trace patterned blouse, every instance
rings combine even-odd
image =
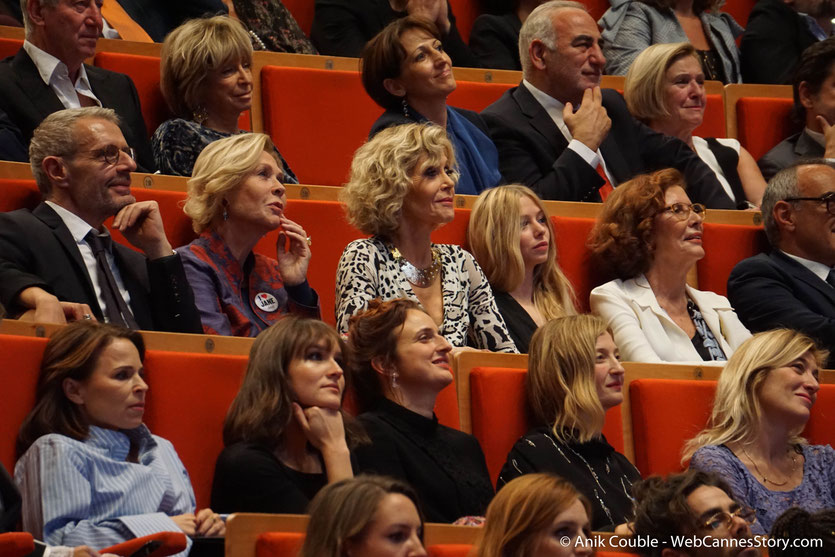
[[[517,351],[495,302],[490,285],[472,255],[457,245],[438,244],[432,246],[438,249],[442,264],[442,294],[444,318],[439,331],[453,346],[462,347],[468,345],[468,338],[472,338],[476,347],[492,351],[511,352]],[[417,297],[401,271],[386,242],[378,237],[352,241],[345,249],[338,265],[336,281],[336,316],[337,328],[342,334],[347,332],[349,319],[353,314],[366,307],[368,301],[377,298],[384,299],[407,298],[419,303]]]
[[[165,122],[158,127],[151,139],[151,145],[156,166],[162,174],[190,177],[197,158],[204,148],[214,141],[228,137],[232,135],[209,128],[193,121],[177,118]],[[297,184],[298,180],[281,154],[276,149],[276,153],[281,160],[285,173],[284,183]],[[248,133],[242,130],[238,133]]]
[[[248,30],[253,39],[253,47],[257,50],[266,50],[291,53],[316,55],[318,53],[310,40],[304,33],[290,12],[280,0],[233,0],[234,9],[239,19]]]

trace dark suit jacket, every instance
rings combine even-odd
[[[382,30],[388,24],[398,18],[404,17],[407,13],[394,11],[388,0],[315,0],[314,18],[310,35],[314,45],[320,54],[351,57],[360,57],[365,44]],[[457,29],[450,5],[448,14],[451,24],[450,31],[442,39],[444,47],[451,59],[454,66],[479,67],[478,61],[463,41]]]
[[[500,158],[500,172],[508,182],[520,182],[532,188],[544,199],[600,202],[598,190],[605,181],[577,154],[568,148],[568,143],[550,116],[523,84],[505,92],[500,99],[486,108],[481,114],[490,129],[492,138],[498,149]],[[600,149],[608,169],[619,184],[639,174],[667,167],[674,167],[682,171],[686,179],[690,198],[711,208],[734,209],[736,205],[725,193],[714,174],[684,142],[654,131],[633,119],[629,113],[622,97],[615,90],[603,89],[603,103],[612,121],[612,126]]]
[[[820,158],[824,156],[825,148],[803,131],[793,135],[779,143],[761,158],[758,163],[764,178],[768,180],[781,170],[791,165],[802,158]]]
[[[484,14],[479,16],[474,22],[470,34],[469,42],[470,48],[483,67],[488,68],[514,70],[521,71],[521,64],[519,56],[518,39],[522,23],[514,12],[500,15]]]
[[[12,315],[22,309],[16,303],[17,295],[27,287],[37,286],[49,291],[61,300],[88,304],[100,321],[103,317],[93,286],[74,239],[60,217],[51,207],[43,203],[31,211],[24,209],[0,214],[0,302]],[[114,242],[113,251],[116,264],[131,298],[131,309],[141,329],[177,332],[202,333],[202,326],[179,255],[166,257],[151,261],[136,251]]]
[[[201,17],[205,15],[228,14],[228,9],[221,0],[178,0],[174,2],[167,0],[117,0],[129,16],[146,31],[155,42],[162,42],[168,33],[189,19]]]
[[[835,366],[835,289],[799,263],[776,250],[769,254],[762,254],[743,260],[735,266],[728,279],[728,298],[743,324],[752,332],[757,332],[782,327],[796,329],[814,338],[832,353],[827,367]]]
[[[803,18],[782,0],[759,0],[750,13],[746,28],[741,40],[740,48],[743,83],[788,84],[792,82],[793,74],[803,52],[807,47],[817,42],[817,38],[812,34]]]
[[[25,144],[29,144],[35,129],[47,115],[64,108],[52,89],[43,82],[34,63],[22,47],[16,55],[0,62],[0,107],[21,131]],[[126,75],[85,65],[92,90],[105,107],[114,109],[122,121],[121,129],[129,145],[135,149],[138,163],[143,170],[154,171],[155,167],[136,89],[130,78]]]
[[[13,480],[5,469],[1,462],[0,464],[0,501],[2,501],[2,512],[0,512],[0,533],[9,532],[17,530],[17,524],[20,518],[21,508],[21,498],[19,493]]]
[[[28,161],[28,152],[24,146],[20,131],[17,127],[1,109],[0,111],[0,160],[4,160],[24,162]]]

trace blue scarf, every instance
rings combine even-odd
[[[464,194],[477,195],[483,190],[496,186],[503,180],[498,168],[499,162],[498,152],[492,140],[482,131],[459,113],[448,106],[447,111],[447,133],[454,146],[460,177],[455,189],[456,194]]]

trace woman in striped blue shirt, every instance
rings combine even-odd
[[[144,342],[139,332],[90,321],[72,323],[52,336],[46,347],[38,381],[35,407],[26,418],[19,433],[17,448],[20,458],[15,468],[15,478],[23,497],[23,528],[50,545],[75,546],[85,544],[98,549],[138,537],[164,531],[183,532],[190,536],[219,536],[225,533],[224,522],[208,508],[196,512],[194,494],[186,471],[170,442],[153,435],[142,423],[148,387],[144,380]]]

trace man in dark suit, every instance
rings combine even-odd
[[[33,0],[27,0],[23,14],[27,37],[22,48],[15,56],[0,62],[0,109],[8,115],[24,136],[27,145],[36,126],[49,114],[61,109],[97,105],[114,109],[121,118],[123,134],[137,153],[137,160],[144,171],[153,171],[155,167],[136,89],[129,76],[83,64],[85,59],[94,55],[97,41],[102,29],[101,12],[96,0]]]
[[[830,0],[759,0],[752,9],[741,40],[740,49],[743,82],[763,84],[790,84],[795,70],[805,49],[818,41],[826,38],[831,35],[835,4]]]
[[[806,125],[802,131],[785,139],[762,157],[758,163],[764,177],[768,180],[780,170],[787,167],[804,158],[835,158],[835,130],[830,129],[835,122],[835,95],[832,91],[835,87],[835,37],[811,45],[804,53],[795,74],[793,83],[795,116]]]
[[[600,90],[599,85],[605,61],[600,45],[600,34],[597,25],[582,5],[575,2],[555,1],[538,6],[524,22],[519,40],[524,79],[520,85],[510,90],[482,112],[499,152],[501,173],[510,182],[520,182],[532,187],[542,198],[575,201],[601,201],[600,188],[615,186],[639,174],[667,167],[675,167],[685,175],[691,199],[713,208],[736,208],[712,172],[684,142],[656,132],[633,119],[627,110],[624,100],[615,90]]]
[[[136,202],[130,191],[130,174],[136,167],[129,148],[118,126],[118,118],[111,109],[89,107],[63,110],[50,114],[35,131],[29,150],[32,171],[45,201],[31,211],[25,209],[0,214],[0,302],[12,316],[20,316],[41,322],[59,322],[92,317],[141,329],[201,333],[202,327],[180,258],[172,249],[166,237],[156,201]],[[115,214],[113,223],[139,252],[111,242],[103,223]]]
[[[831,352],[829,366],[835,365],[835,273],[831,270],[835,263],[835,198],[835,169],[819,160],[784,169],[768,183],[761,206],[765,230],[773,250],[744,260],[736,265],[728,280],[728,297],[742,322],[753,332],[782,327],[792,328],[808,334]]]

